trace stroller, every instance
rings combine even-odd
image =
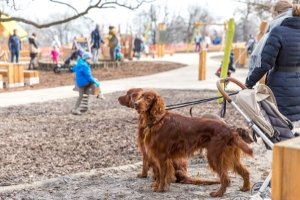
[[[72,61],[76,60],[75,61],[83,54],[83,50],[80,48],[76,50],[72,52],[72,53],[65,61],[63,65],[58,65],[53,68],[54,73],[59,73],[63,71],[73,72],[73,68]]]
[[[271,90],[265,85],[260,85],[255,89],[247,89],[245,85],[237,80],[231,77],[226,77],[228,78],[220,79],[217,83],[217,87],[219,91],[227,102],[229,102],[246,120],[248,126],[252,128],[253,132],[253,138],[255,142],[257,136],[260,137],[266,146],[267,149],[273,149],[274,143],[285,140],[290,139],[295,137],[295,134],[293,132],[293,125],[290,120],[285,117],[277,110],[277,106],[275,98]],[[249,199],[253,200],[260,199],[270,199],[270,191],[271,171],[264,182],[259,182],[254,184],[251,190],[251,197],[235,197],[234,200],[245,200]],[[229,84],[227,83],[232,82],[239,86],[242,90],[238,93],[235,99],[237,103],[234,102],[225,91],[222,84]]]

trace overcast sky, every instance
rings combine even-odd
[[[167,5],[168,9],[172,15],[174,13],[184,16],[188,15],[187,14],[187,8],[192,5],[198,5],[209,8],[207,9],[221,20],[225,21],[226,20],[233,16],[234,10],[238,7],[242,7],[246,5],[237,2],[233,0],[157,0],[152,3],[158,6],[163,6]],[[151,4],[144,4],[138,9],[134,11],[120,7],[118,7],[115,9],[95,9],[89,12],[88,16],[92,18],[95,22],[105,26],[106,27],[109,25],[119,26],[120,24],[124,27],[127,24],[131,24],[134,17],[140,12],[144,10],[148,11]],[[22,13],[22,16],[27,16],[34,19],[38,18],[41,19],[47,19],[52,16],[58,13],[65,13],[65,7],[59,6],[59,4],[52,3],[48,0],[22,0],[23,4],[21,10],[18,14]],[[82,11],[86,7],[90,0],[65,0],[63,1],[68,2],[78,9]]]

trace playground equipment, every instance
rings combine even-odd
[[[0,79],[0,88],[4,88],[2,87],[9,88],[22,87],[25,85],[30,85],[39,84],[39,75],[38,71],[34,70],[24,70],[24,66],[23,64],[9,63],[1,63],[0,66],[0,73],[2,81]]]
[[[221,74],[221,78],[225,78],[227,76],[229,60],[233,38],[235,29],[234,20],[231,18],[228,22],[228,28],[226,32],[226,42],[224,50],[224,55],[222,65]],[[199,54],[199,73],[198,80],[205,80],[206,74],[206,50],[201,50]],[[202,22],[201,24],[199,23],[198,25],[202,25]]]
[[[196,34],[202,32],[200,31],[201,27],[206,26],[213,26],[211,25],[218,26],[223,26],[223,30],[222,38],[218,38],[218,40],[222,40],[218,42],[220,44],[216,44],[210,45],[209,50],[222,50],[224,45],[224,36],[227,29],[227,22],[222,23],[208,22],[207,22],[198,21],[194,23],[194,30],[192,40],[190,42],[190,46],[193,42],[194,37],[195,39]]]

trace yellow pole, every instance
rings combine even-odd
[[[228,22],[228,28],[226,34],[226,39],[225,44],[224,53],[221,70],[221,74],[220,76],[221,78],[225,78],[227,77],[228,69],[228,65],[230,60],[230,56],[233,39],[235,30],[235,26],[234,19],[232,18],[230,18]],[[223,101],[223,99],[221,97],[219,100],[218,98],[218,103],[222,103]],[[218,91],[218,97],[220,97],[222,96]]]

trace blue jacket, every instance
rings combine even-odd
[[[96,79],[93,76],[91,72],[90,66],[86,61],[81,58],[80,57],[76,65],[74,66],[73,71],[75,73],[75,77],[76,85],[79,87],[84,87],[88,85],[88,84],[92,84],[96,83]]]
[[[274,28],[270,33],[262,52],[261,68],[255,68],[251,75],[247,76],[246,85],[251,87],[255,85],[264,74],[268,71],[266,85],[270,87],[273,92],[276,99],[279,111],[292,121],[296,121],[300,120],[300,44],[300,17],[292,17],[284,20],[280,26]],[[290,73],[289,67],[297,68]]]

